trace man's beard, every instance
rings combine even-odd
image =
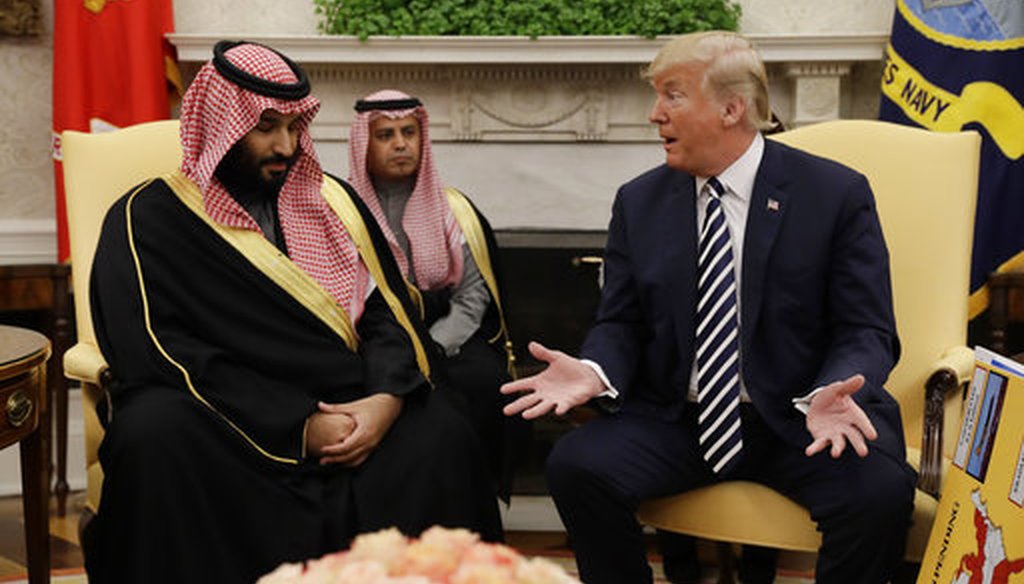
[[[233,145],[215,169],[215,175],[227,189],[232,196],[241,203],[276,199],[298,155],[298,151],[291,157],[275,155],[259,159],[240,142]],[[269,179],[265,179],[262,172],[263,166],[272,163],[285,163],[288,167],[282,172],[276,173]]]

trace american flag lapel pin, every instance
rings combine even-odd
[[[769,211],[776,212],[780,210],[780,202],[774,199],[770,198],[767,201],[767,210]]]

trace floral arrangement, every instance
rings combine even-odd
[[[557,565],[542,558],[526,558],[508,546],[482,542],[477,535],[467,530],[431,527],[417,539],[407,538],[394,528],[358,536],[349,549],[303,563],[286,563],[261,578],[256,584],[581,584]]]

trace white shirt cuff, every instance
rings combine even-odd
[[[618,399],[619,393],[609,381],[600,365],[590,360],[584,359],[580,359],[580,362],[591,368],[597,375],[606,389],[595,397],[605,397],[614,399]]]
[[[801,397],[793,398],[792,402],[795,408],[805,415],[806,415],[809,409],[812,398],[818,393],[826,387],[824,386],[819,386],[806,395]]]

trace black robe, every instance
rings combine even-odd
[[[466,238],[475,262],[487,285],[490,301],[478,330],[462,344],[457,354],[448,357],[438,348],[438,377],[454,394],[453,400],[468,418],[482,441],[497,494],[503,500],[509,503],[515,473],[530,444],[532,425],[520,416],[504,416],[502,409],[517,397],[500,394],[499,387],[513,378],[515,360],[504,313],[504,290],[495,235],[487,219],[464,193],[448,186],[446,193],[458,223]],[[419,290],[424,323],[427,328],[450,311],[450,293],[448,288],[436,291]]]
[[[111,207],[103,227],[92,272],[91,303],[97,339],[114,375],[106,433],[99,454],[105,477],[99,514],[90,526],[91,549],[84,549],[91,582],[250,583],[282,562],[306,559],[345,547],[355,534],[395,525],[411,536],[434,524],[465,527],[493,540],[501,539],[501,527],[481,448],[470,426],[429,382],[413,348],[413,337],[427,338],[419,323],[403,314],[411,305],[389,253],[378,254],[383,274],[357,326],[358,348],[354,351],[330,322],[255,265],[250,254],[232,246],[172,190],[166,177],[133,190]],[[360,467],[322,466],[305,457],[304,424],[319,402],[347,402],[380,392],[404,396],[403,411],[376,450]],[[365,207],[345,185],[376,250],[388,249]],[[295,275],[295,266],[281,254],[279,271]]]

